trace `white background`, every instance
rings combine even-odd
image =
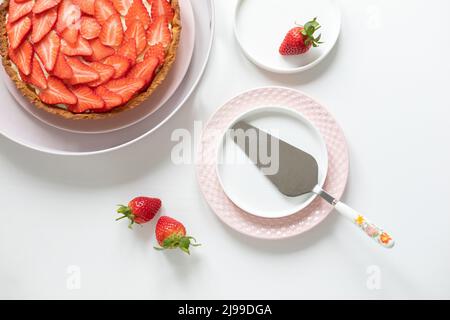
[[[232,33],[232,14],[235,1],[216,0],[217,23],[216,36],[210,61],[204,77],[194,95],[170,121],[149,137],[129,147],[107,154],[85,157],[53,156],[26,149],[0,136],[0,298],[272,298],[279,299],[328,298],[450,298],[450,146],[450,2],[446,0],[389,0],[341,1],[343,22],[341,38],[329,57],[314,69],[298,75],[276,75],[260,70],[245,59],[238,48]],[[298,88],[315,97],[326,105],[344,129],[350,148],[351,173],[344,199],[394,234],[398,245],[391,251],[378,247],[334,212],[321,224],[309,232],[287,241],[261,241],[240,235],[220,222],[202,198],[197,184],[193,165],[174,165],[171,160],[171,133],[176,127],[192,130],[195,119],[205,121],[222,103],[243,90],[271,84]],[[125,222],[115,223],[115,205],[141,194],[157,196],[163,200],[163,212],[183,220],[189,231],[204,244],[189,256],[176,252],[158,252],[154,250],[154,223],[128,230]],[[68,268],[73,264],[81,270],[81,289],[67,289]],[[380,270],[381,288],[375,291],[367,287],[368,271],[374,264]]]

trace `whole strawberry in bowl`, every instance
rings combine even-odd
[[[157,222],[155,232],[157,241],[160,246],[154,248],[158,250],[174,249],[179,248],[185,253],[190,254],[189,246],[198,246],[201,244],[194,243],[197,241],[192,237],[186,235],[186,230],[183,224],[175,219],[167,216],[161,216]]]
[[[134,223],[139,224],[143,224],[148,222],[153,219],[160,209],[161,207],[161,199],[141,196],[133,199],[129,202],[127,206],[123,205],[119,205],[119,207],[116,212],[123,215],[115,220],[117,221],[125,218],[129,218],[129,228],[131,228]]]
[[[298,55],[303,54],[309,51],[311,47],[317,47],[323,42],[320,42],[321,37],[320,33],[317,37],[314,35],[317,30],[321,28],[320,24],[317,22],[317,18],[315,18],[308,22],[303,26],[299,26],[295,27],[288,31],[279,49],[279,53],[286,56],[289,55]]]

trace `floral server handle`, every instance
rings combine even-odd
[[[384,231],[380,228],[368,220],[362,215],[344,203],[339,201],[335,205],[335,209],[340,213],[345,216],[349,219],[358,227],[371,238],[375,241],[381,245],[386,248],[392,248],[396,242],[392,239],[391,235]]]
[[[355,210],[350,207],[344,203],[335,198],[325,191],[318,186],[313,189],[313,192],[319,195],[326,201],[335,207],[336,211],[346,217],[351,221],[363,231],[371,238],[382,246],[386,248],[391,248],[394,246],[395,242],[389,234],[374,224],[369,221]]]

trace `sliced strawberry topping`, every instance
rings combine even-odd
[[[121,96],[123,100],[123,104],[130,100],[133,96],[143,88],[145,84],[145,81],[141,79],[138,79],[126,77],[119,79],[110,81],[104,85],[105,88]]]
[[[152,23],[150,27],[147,31],[147,40],[150,45],[154,45],[160,42],[165,48],[170,44],[172,37],[166,18],[163,16],[155,19]]]
[[[96,0],[95,2],[94,11],[95,11],[94,15],[98,22],[101,24],[105,23],[110,17],[114,15],[118,15],[118,14],[112,3],[108,0]]]
[[[80,85],[72,88],[72,92],[76,95],[77,99],[77,103],[73,105],[69,105],[68,108],[71,112],[76,113],[82,113],[88,110],[100,109],[104,108],[105,104],[101,97],[98,96],[92,89],[85,85]]]
[[[150,1],[151,7],[151,15],[153,20],[157,17],[164,16],[171,22],[174,17],[174,11],[170,3],[166,0],[152,0]]]
[[[143,0],[10,0],[6,29],[9,42],[9,54],[11,61],[15,63],[23,81],[41,90],[38,97],[46,104],[65,104],[72,113],[94,112],[106,112],[129,101],[154,79],[157,70],[164,62],[167,50],[172,40],[169,22],[174,18],[174,11],[169,0],[150,0],[144,5]],[[122,17],[125,21],[126,30],[123,26]]]
[[[71,67],[67,61],[67,60],[64,54],[63,54],[60,49],[54,68],[52,72],[53,75],[61,79],[70,80],[73,76],[73,72]]]
[[[127,77],[142,79],[147,83],[148,83],[152,81],[155,74],[155,71],[159,64],[159,59],[154,57],[148,57],[141,62],[136,64],[130,71]]]
[[[94,15],[95,13],[95,0],[72,0],[74,4],[78,5],[83,13],[90,15]]]
[[[34,4],[34,0],[30,0],[25,2],[20,3],[14,0],[10,0],[9,4],[8,17],[8,23],[12,23],[16,21],[31,12],[33,8]]]
[[[21,44],[23,39],[27,35],[31,28],[31,19],[28,17],[24,17],[10,25],[11,24],[6,24],[7,33],[9,41],[10,46],[14,49],[15,49]]]
[[[79,6],[75,5],[71,0],[62,0],[62,1],[58,9],[58,17],[56,25],[56,29],[58,33],[62,33],[66,27],[70,25],[77,24],[81,16],[81,12]]]
[[[93,52],[92,55],[85,57],[86,60],[91,61],[98,61],[103,59],[114,54],[116,52],[113,48],[106,46],[103,45],[98,38],[97,38],[90,41],[89,42]]]
[[[77,97],[66,87],[62,81],[54,77],[50,76],[47,82],[47,89],[40,92],[39,96],[42,101],[48,104],[68,104],[68,105],[77,103]]]
[[[101,25],[99,24],[95,18],[85,16],[81,18],[81,27],[80,32],[82,37],[88,40],[90,40],[98,37],[100,33],[101,29]]]
[[[137,20],[131,22],[125,33],[126,38],[129,39],[135,39],[136,45],[136,49],[137,55],[138,55],[143,52],[147,45],[146,33],[143,25],[141,21]]]
[[[64,54],[70,56],[90,56],[93,54],[93,50],[91,47],[90,43],[85,39],[80,36],[79,36],[77,41],[75,45],[72,45],[67,42],[63,39],[62,38],[61,45],[61,49]]]
[[[146,30],[147,30],[150,24],[151,20],[148,12],[141,0],[133,0],[133,2],[127,13],[125,17],[125,20],[127,28],[129,28],[132,22],[136,20],[142,21],[141,22]]]
[[[112,0],[114,6],[117,11],[123,16],[125,16],[127,13],[133,2],[133,0]]]
[[[20,46],[16,49],[9,48],[9,54],[10,58],[16,65],[21,72],[26,75],[30,75],[31,71],[31,63],[33,55],[34,50],[31,44],[28,40],[24,40]]]
[[[122,96],[107,89],[103,86],[100,86],[95,89],[95,93],[102,98],[105,103],[105,107],[104,108],[100,110],[96,110],[96,112],[106,112],[117,106],[121,105],[123,102]]]
[[[32,61],[32,67],[30,75],[26,75],[19,71],[22,80],[40,89],[46,89],[47,87],[47,80],[41,66],[39,62],[35,56],[33,56]]]
[[[57,11],[56,7],[46,11],[39,14],[32,14],[32,30],[31,39],[33,43],[37,43],[44,37],[48,34],[53,27],[57,19]]]
[[[131,65],[134,65],[136,61],[137,56],[135,39],[131,38],[132,39],[125,40],[119,48],[117,52],[118,55],[125,57],[129,59]]]
[[[67,61],[71,67],[73,72],[73,76],[70,80],[69,83],[73,85],[92,82],[98,80],[100,77],[99,73],[95,70],[75,57],[66,57]]]
[[[153,57],[158,58],[160,66],[161,65],[163,65],[165,60],[166,52],[166,51],[161,43],[157,43],[156,45],[152,45],[148,47],[145,53],[144,58]]]
[[[123,33],[123,29],[120,17],[119,15],[113,15],[106,20],[103,25],[100,33],[99,38],[102,43],[107,46],[111,46],[115,47],[120,45],[122,42],[124,34]]]
[[[112,66],[98,62],[93,62],[89,64],[90,67],[97,71],[100,77],[99,79],[93,82],[88,83],[88,85],[92,87],[96,87],[108,81],[113,77],[115,73],[115,69]]]
[[[60,48],[60,39],[55,31],[51,31],[37,44],[35,45],[35,49],[46,70],[49,71],[53,70]]]
[[[79,33],[79,29],[77,25],[75,24],[71,24],[65,28],[61,35],[62,39],[64,39],[70,46],[74,46],[77,44]]]
[[[41,13],[47,10],[57,6],[61,1],[62,0],[36,0],[35,4],[32,10],[35,14]]]
[[[129,59],[122,56],[116,54],[108,57],[103,60],[102,63],[112,66],[115,70],[115,73],[113,79],[116,79],[121,77],[124,76],[129,69],[130,68],[130,64]]]

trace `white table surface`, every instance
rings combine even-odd
[[[86,157],[66,157],[49,155],[26,149],[0,136],[0,298],[194,298],[258,298],[291,299],[320,298],[450,298],[450,147],[450,99],[450,2],[446,0],[367,0],[363,1],[341,0],[343,22],[341,38],[330,56],[317,67],[302,74],[283,76],[262,71],[246,60],[238,48],[232,33],[233,1],[217,0],[216,4],[217,20],[216,36],[209,65],[196,93],[173,118],[153,135],[131,146],[112,153]],[[351,174],[344,199],[393,233],[397,241],[396,249],[388,251],[375,245],[335,212],[311,231],[287,241],[262,241],[242,236],[221,223],[210,209],[200,194],[193,165],[174,165],[171,160],[171,132],[177,128],[193,129],[194,120],[204,121],[226,100],[243,90],[271,84],[298,88],[315,97],[325,104],[343,127],[350,147]],[[183,219],[191,234],[196,236],[204,245],[188,256],[178,252],[161,253],[154,250],[154,223],[129,231],[125,223],[115,223],[115,205],[141,194],[160,196],[164,203],[163,213]],[[80,271],[80,288],[67,286],[71,265]],[[2,83],[0,95],[7,95],[6,89]],[[369,285],[375,276],[379,285]]]

